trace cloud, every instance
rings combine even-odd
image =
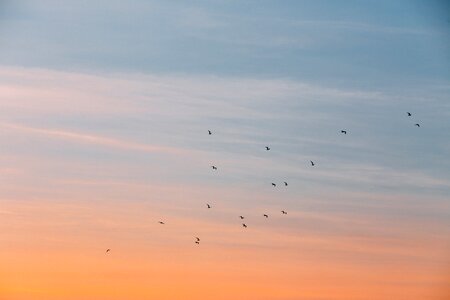
[[[98,145],[120,149],[139,151],[147,152],[151,153],[156,152],[177,155],[187,154],[192,152],[178,148],[154,145],[149,145],[143,144],[96,135],[72,132],[68,131],[38,128],[9,123],[0,123],[0,126],[26,133],[33,134],[42,135],[70,141]]]
[[[444,125],[437,116],[448,113],[442,100],[449,89],[440,85],[400,93],[379,90],[343,89],[284,78],[264,79],[238,77],[163,75],[134,73],[96,74],[5,67],[0,70],[0,89],[2,93],[0,123],[5,134],[12,130],[20,134],[49,137],[61,141],[148,153],[162,153],[190,157],[208,166],[220,157],[220,166],[235,173],[223,172],[227,182],[248,179],[271,180],[270,176],[281,176],[287,172],[292,178],[347,188],[358,182],[363,187],[394,188],[398,186],[404,191],[409,188],[448,189],[448,177],[434,175],[436,169],[445,167],[439,160],[449,146],[444,139],[433,137],[435,155],[428,157],[428,166],[419,168],[415,157],[419,151],[417,134],[428,131],[427,127],[435,127],[438,135],[444,137],[444,131],[436,129]],[[413,115],[434,116],[427,120],[427,126],[414,134],[406,130],[412,126],[398,120],[410,121],[404,116],[406,107],[423,107]],[[257,150],[268,144],[272,146],[272,161]],[[321,167],[313,173],[307,167],[311,158]],[[424,95],[434,95],[432,105],[423,106]],[[349,129],[349,136],[338,135],[341,127]],[[408,149],[404,154],[396,149],[408,144]],[[211,137],[205,134],[208,128],[215,132]],[[14,135],[9,134],[11,144],[15,141]],[[422,134],[419,139],[432,138]],[[443,169],[440,174],[448,174]]]
[[[310,84],[288,79],[256,79],[248,77],[239,78],[211,76],[153,75],[135,73],[127,74],[91,74],[55,71],[42,69],[30,69],[3,67],[0,71],[0,78],[4,79],[0,87],[3,98],[1,104],[5,109],[22,113],[77,113],[106,115],[159,113],[168,114],[204,113],[208,112],[217,114],[218,110],[222,116],[238,116],[245,113],[247,118],[258,116],[271,116],[266,110],[268,104],[275,106],[289,105],[293,97],[300,98],[304,103],[331,102],[338,98],[344,101],[357,101],[373,99],[381,100],[385,97],[381,93],[358,90],[343,90]],[[37,76],[40,80],[36,81]]]
[[[396,34],[403,35],[407,34],[414,35],[431,35],[440,34],[440,33],[429,29],[427,30],[420,28],[403,27],[395,26],[389,26],[377,24],[352,21],[343,21],[321,20],[303,20],[295,21],[277,20],[280,22],[285,22],[295,26],[302,27],[310,27],[308,26],[327,28],[331,30],[341,30],[362,31],[370,33]]]

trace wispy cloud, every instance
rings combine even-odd
[[[178,155],[192,153],[187,150],[172,147],[153,145],[149,145],[128,141],[96,135],[72,132],[70,131],[49,129],[37,128],[21,125],[9,123],[1,123],[0,126],[19,131],[31,134],[43,135],[69,141],[98,145],[121,149],[148,152],[155,152]]]
[[[124,150],[194,156],[208,164],[220,154],[222,165],[235,170],[238,178],[246,178],[259,169],[282,174],[283,170],[302,179],[349,182],[353,179],[366,184],[374,183],[380,186],[391,186],[390,182],[400,183],[404,187],[411,186],[448,187],[447,180],[411,167],[392,167],[387,163],[398,164],[395,160],[408,159],[408,156],[396,154],[394,145],[405,143],[415,146],[418,140],[409,133],[405,136],[404,129],[392,134],[388,131],[400,127],[410,128],[412,124],[404,124],[396,121],[405,114],[405,106],[423,106],[423,97],[407,97],[416,91],[397,94],[378,90],[342,89],[289,79],[265,79],[207,76],[153,75],[135,73],[127,74],[88,74],[37,69],[1,68],[0,73],[3,83],[0,87],[2,94],[0,118],[2,126],[26,134],[51,137],[60,140]],[[269,142],[278,155],[274,161],[266,160],[255,150],[264,147]],[[422,109],[421,114],[445,114],[444,110],[436,99],[429,112]],[[311,159],[316,160],[321,169],[312,174],[303,168]],[[440,139],[434,149],[440,153],[449,146]],[[350,130],[349,136],[339,136],[340,126]],[[427,126],[445,126],[435,117]],[[206,129],[212,129],[221,139],[205,135]],[[440,88],[435,93],[440,100],[444,92]],[[440,158],[429,157],[430,163]],[[246,166],[243,171],[235,166]],[[434,93],[434,86],[427,93]]]
[[[413,28],[409,27],[389,26],[379,24],[359,22],[343,21],[319,20],[303,20],[295,21],[277,20],[280,22],[287,22],[295,26],[302,27],[308,26],[317,27],[327,28],[331,30],[346,30],[370,32],[374,33],[393,34],[398,34],[402,35],[406,34],[417,35],[428,35],[439,34],[439,32],[433,31],[429,29]]]
[[[110,115],[115,114],[126,114],[167,113],[180,115],[192,112],[203,113],[207,111],[211,113],[219,111],[226,116],[235,116],[239,114],[246,114],[247,119],[259,114],[270,116],[265,110],[268,103],[288,105],[294,97],[305,103],[332,102],[337,98],[343,101],[385,100],[385,96],[378,91],[346,90],[317,85],[289,79],[256,79],[249,77],[190,76],[174,75],[149,75],[136,73],[128,74],[89,74],[69,72],[61,72],[42,69],[27,69],[4,67],[0,69],[0,78],[4,79],[0,87],[3,98],[1,105],[5,109],[19,113],[74,113]],[[36,77],[41,78],[38,83]]]

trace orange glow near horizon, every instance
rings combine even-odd
[[[0,257],[0,295],[2,300],[50,299],[244,299],[403,299],[443,299],[449,282],[447,266],[429,263],[427,257],[431,255],[438,259],[448,259],[448,253],[434,251],[441,245],[427,243],[427,238],[418,236],[406,244],[391,244],[382,237],[363,239],[356,237],[334,237],[311,233],[298,237],[271,230],[263,234],[256,228],[243,232],[237,227],[221,224],[209,224],[223,227],[190,234],[186,228],[200,228],[196,222],[178,216],[163,226],[157,224],[155,214],[142,212],[149,209],[145,205],[124,203],[111,207],[103,201],[73,205],[48,201],[32,202],[3,201],[0,225],[10,233],[3,236]],[[201,245],[193,244],[193,235],[202,235]],[[106,247],[112,249],[111,254],[105,254]],[[230,239],[232,235],[236,238],[234,244]]]

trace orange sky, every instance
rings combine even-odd
[[[448,240],[442,236],[413,235],[409,232],[393,231],[409,237],[407,241],[368,232],[367,236],[342,234],[337,236],[329,235],[324,232],[290,232],[280,228],[271,228],[264,225],[243,231],[237,222],[210,221],[200,217],[201,221],[184,217],[176,211],[164,226],[157,224],[158,216],[152,212],[152,205],[116,201],[112,202],[97,199],[65,201],[2,200],[0,225],[2,229],[0,257],[0,300],[34,299],[256,299],[445,299],[449,284],[449,254],[442,249],[448,248]],[[366,226],[376,220],[356,220],[349,222],[342,220],[328,220],[326,215],[294,216],[311,220],[318,218],[323,222],[331,222],[335,226]],[[201,245],[193,244],[194,236],[202,236]],[[271,221],[286,225],[286,220],[274,217]],[[105,255],[106,247],[112,249],[111,254]],[[389,228],[381,228],[382,233]]]

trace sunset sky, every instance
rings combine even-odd
[[[129,1],[109,0],[0,0],[0,300],[338,300],[450,300],[450,3],[436,0],[379,0],[349,1],[289,0]],[[242,228],[241,214],[249,228]]]

